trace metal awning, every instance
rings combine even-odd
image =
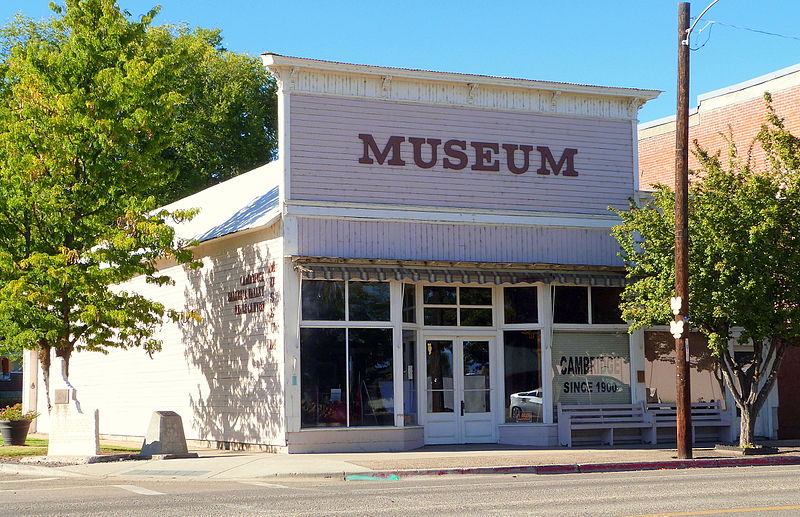
[[[590,271],[586,270],[570,270],[563,266],[558,270],[544,269],[539,265],[532,264],[527,270],[523,266],[511,268],[480,266],[474,262],[472,268],[463,262],[450,265],[401,263],[387,264],[379,263],[319,262],[296,260],[295,269],[300,271],[303,279],[350,280],[375,281],[396,280],[454,283],[503,284],[537,283],[538,282],[576,285],[623,286],[625,280],[623,272],[611,270]]]

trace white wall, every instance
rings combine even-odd
[[[204,263],[201,269],[191,270],[182,266],[167,267],[164,271],[174,279],[176,285],[160,287],[147,284],[139,277],[124,286],[164,303],[168,308],[199,311],[201,322],[166,323],[158,333],[164,348],[150,358],[142,349],[116,350],[107,355],[94,352],[79,352],[73,355],[70,367],[70,380],[77,390],[77,398],[83,407],[100,409],[100,434],[144,436],[153,410],[173,410],[182,416],[187,439],[285,445],[282,356],[282,245],[279,226],[201,244],[194,254]],[[265,286],[264,295],[229,302],[227,292]],[[38,391],[39,431],[49,430],[44,389]],[[264,312],[236,314],[235,307],[244,303],[265,301]],[[264,281],[242,285],[241,275],[264,272]],[[270,289],[270,277],[274,278],[274,288]],[[275,271],[270,272],[270,263],[275,263]]]

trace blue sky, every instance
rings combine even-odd
[[[677,2],[670,0],[546,0],[455,0],[354,1],[262,0],[163,0],[157,23],[179,23],[221,29],[228,49],[255,55],[268,51],[295,56],[368,64],[558,81],[664,90],[663,94],[640,111],[641,122],[670,115],[675,111]],[[691,106],[695,104],[697,95],[800,63],[800,39],[774,37],[721,24],[735,25],[800,38],[800,3],[796,0],[720,0],[703,19],[717,21],[692,38],[692,47],[705,46],[691,53]],[[17,11],[35,18],[49,16],[48,0],[0,0],[0,22],[8,22]],[[158,3],[151,0],[120,0],[120,5],[136,17]],[[692,15],[697,15],[711,0],[692,2]],[[701,20],[698,29],[707,25]]]

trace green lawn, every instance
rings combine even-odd
[[[10,457],[46,455],[47,453],[48,440],[40,438],[27,438],[25,446],[4,446],[0,445],[0,458],[6,457]],[[138,453],[141,449],[118,446],[109,446],[101,445],[101,452],[106,453]]]

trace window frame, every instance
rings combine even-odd
[[[418,306],[418,318],[420,328],[429,329],[456,329],[489,330],[496,328],[498,325],[497,306],[497,294],[495,285],[483,285],[443,283],[439,282],[437,283],[425,283],[418,285],[419,289],[418,300],[421,302]],[[452,287],[456,289],[456,304],[427,304],[424,300],[424,289],[427,287]],[[431,325],[425,323],[425,309],[429,308],[434,309],[439,308],[443,309],[452,308],[456,310],[456,325]],[[479,288],[488,289],[491,294],[491,304],[485,305],[466,305],[461,303],[461,287],[470,288]],[[469,325],[467,326],[461,325],[461,309],[487,309],[491,311],[491,323],[488,325]]]
[[[300,421],[300,429],[358,429],[371,427],[388,428],[397,426],[398,405],[397,382],[397,359],[395,355],[397,326],[392,320],[392,308],[395,303],[391,281],[387,280],[370,281],[366,280],[345,280],[338,278],[329,279],[301,279],[300,286],[300,304],[298,329],[307,328],[318,328],[345,329],[345,348],[344,352],[345,368],[345,393],[343,397],[346,405],[346,426],[304,426]],[[350,390],[351,392],[349,359],[350,349],[350,329],[371,329],[385,329],[391,332],[392,359],[393,415],[391,424],[376,426],[352,426],[350,420]],[[307,281],[333,281],[344,282],[345,286],[344,304],[345,314],[345,320],[307,320],[303,318],[302,301],[303,283]],[[351,321],[349,311],[350,282],[363,282],[386,283],[389,287],[389,319],[385,321]],[[302,360],[299,360],[299,376],[301,383],[303,370]],[[300,388],[300,402],[302,405],[302,384]],[[298,348],[303,348],[298,335]],[[297,356],[302,357],[301,350]]]
[[[592,291],[594,287],[602,288],[603,287],[619,287],[617,286],[592,286],[568,284],[550,284],[550,311],[549,318],[554,330],[579,330],[588,328],[609,330],[628,329],[628,323],[624,321],[617,323],[594,323],[592,320],[592,304],[593,302]],[[581,287],[587,289],[587,323],[559,323],[555,322],[555,287]]]

